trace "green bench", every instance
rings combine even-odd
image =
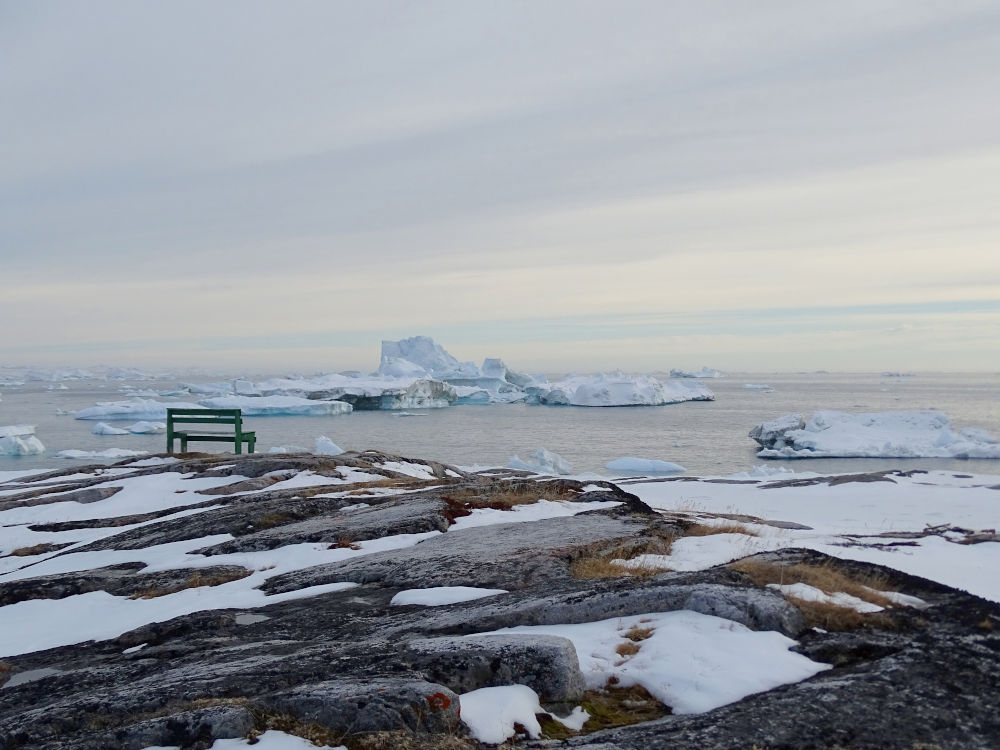
[[[242,424],[242,414],[240,409],[201,409],[167,408],[167,453],[174,453],[174,439],[180,439],[180,452],[187,453],[189,441],[234,442],[236,454],[242,454],[242,443],[247,443],[249,453],[253,453],[256,439],[255,432],[244,430]],[[232,427],[232,431],[213,431],[206,428],[213,426]],[[192,429],[176,429],[177,424],[186,425],[199,425]]]

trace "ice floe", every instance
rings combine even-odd
[[[128,430],[123,429],[111,426],[104,422],[98,422],[92,428],[91,433],[97,435],[122,435],[129,434]]]
[[[309,399],[292,396],[272,396],[260,397],[232,395],[199,400],[199,406],[216,409],[241,409],[244,416],[326,416],[350,413],[353,409],[350,404],[342,401],[330,401]]]
[[[322,435],[316,438],[313,453],[320,455],[339,455],[345,452],[344,450],[334,443],[331,439],[324,435]]]
[[[518,455],[514,455],[506,465],[510,468],[544,474],[567,475],[572,473],[572,464],[558,454],[548,450],[544,447],[540,447],[530,455],[527,461],[521,459]]]
[[[0,426],[0,455],[9,455],[18,456],[42,454],[46,449],[41,441],[34,435],[35,429],[34,425],[19,425]]]
[[[982,430],[972,428],[954,429],[945,413],[934,411],[907,411],[854,414],[830,410],[821,410],[814,412],[807,422],[798,414],[791,414],[755,426],[748,435],[762,446],[757,455],[762,458],[818,458],[827,457],[850,458],[872,457],[883,458],[1000,458],[1000,445],[996,438]]]
[[[611,461],[604,467],[612,472],[635,474],[676,474],[685,472],[686,468],[675,463],[661,460],[632,457],[624,457]]]

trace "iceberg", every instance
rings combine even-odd
[[[277,395],[299,396],[311,400],[335,400],[349,403],[355,410],[389,410],[419,408],[438,408],[450,406],[457,401],[458,396],[454,388],[447,383],[424,376],[419,378],[376,375],[368,376],[349,374],[328,374],[309,378],[277,378],[260,383],[259,387],[266,397]]]
[[[771,459],[796,458],[1000,458],[1000,443],[990,434],[976,428],[954,429],[947,415],[937,411],[907,411],[854,414],[830,410],[818,410],[806,421],[798,414],[791,414],[755,426],[748,435],[762,446],[756,456]]]
[[[707,388],[699,383],[680,381],[661,381],[649,375],[629,375],[619,372],[582,376],[571,376],[555,383],[528,387],[529,402],[553,405],[592,406],[653,406],[699,400],[714,400],[714,394]]]
[[[31,425],[18,425],[0,426],[0,455],[22,456],[27,455],[37,455],[45,452],[45,447],[38,438],[34,436],[35,427]]]
[[[539,447],[535,452],[530,455],[528,461],[521,460],[519,456],[515,455],[508,461],[507,467],[536,473],[558,475],[566,475],[572,473],[572,464],[556,453],[549,451],[543,447]]]
[[[676,474],[686,472],[685,467],[668,461],[630,457],[624,457],[610,461],[604,468],[615,472],[633,474]]]
[[[692,372],[679,369],[671,369],[669,374],[671,378],[704,379],[719,378],[724,376],[721,371],[703,366],[700,370]]]
[[[99,435],[122,435],[129,434],[128,430],[123,429],[111,426],[104,422],[98,422],[91,430],[92,434]]]
[[[167,419],[166,408],[179,408],[196,409],[200,406],[192,403],[174,402],[161,402],[149,399],[133,399],[128,401],[106,402],[99,402],[94,406],[75,412],[75,418],[81,420],[123,420],[132,419],[139,420],[162,421]]]
[[[773,392],[774,388],[769,385],[765,384],[761,384],[747,383],[742,386],[744,390],[753,390],[765,392]]]
[[[194,383],[181,382],[177,384],[180,392],[189,393],[195,395],[219,395],[234,394],[233,384],[228,382]],[[170,394],[175,394],[179,391],[171,391]]]
[[[88,371],[76,368],[63,370],[29,370],[25,375],[26,381],[45,382],[57,382],[65,380],[74,380],[93,379],[97,376]]]
[[[381,360],[379,374],[391,374],[390,370],[403,366],[395,360],[403,360],[422,369],[423,374],[428,374],[440,379],[446,379],[450,377],[477,377],[481,374],[479,368],[472,362],[460,362],[432,339],[426,336],[417,336],[397,341],[382,340]]]
[[[351,405],[343,401],[331,401],[307,399],[294,396],[267,396],[261,397],[232,395],[199,400],[199,406],[216,409],[241,409],[244,416],[327,416],[350,413],[353,409]]]
[[[321,435],[315,439],[315,447],[313,452],[317,455],[339,455],[345,452],[345,451],[335,444],[331,439],[324,435]]]

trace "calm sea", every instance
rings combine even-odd
[[[514,453],[525,457],[541,445],[571,461],[575,471],[608,473],[603,468],[607,462],[625,455],[679,462],[693,475],[723,475],[747,470],[765,461],[755,458],[755,444],[746,434],[755,424],[791,412],[809,413],[822,408],[854,412],[933,408],[948,413],[954,426],[983,428],[1000,438],[1000,374],[919,374],[907,377],[888,377],[877,374],[729,374],[725,378],[703,381],[716,393],[716,400],[655,407],[603,408],[527,406],[523,405],[467,406],[411,412],[409,417],[393,412],[361,411],[338,417],[271,417],[247,419],[258,436],[258,452],[273,446],[296,445],[310,449],[318,435],[326,435],[344,449],[374,449],[462,465],[504,465]],[[48,384],[28,382],[21,386],[0,388],[0,425],[31,423],[48,451],[41,456],[21,457],[0,456],[0,470],[65,468],[77,462],[54,456],[62,449],[100,450],[117,447],[161,453],[166,448],[163,435],[96,436],[90,432],[95,422],[77,420],[58,411],[76,411],[100,401],[124,400],[123,386],[166,391],[176,382],[131,382],[90,380],[65,382],[66,390],[50,390]],[[806,471],[841,472],[895,467],[948,469],[972,473],[1000,473],[1000,461],[920,459],[815,459],[765,463]],[[744,389],[746,383],[771,385],[773,392]],[[112,424],[125,427],[135,419]],[[204,377],[205,382],[225,377]]]

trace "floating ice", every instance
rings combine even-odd
[[[0,455],[36,455],[45,452],[45,447],[34,434],[35,427],[31,425],[11,425],[9,426],[0,426]]]
[[[430,374],[437,378],[464,377],[477,377],[481,375],[479,368],[472,362],[460,362],[430,337],[416,336],[398,341],[382,340],[381,362],[379,370],[379,374],[393,374],[410,365],[414,365],[421,369],[424,374]],[[404,365],[397,360],[405,360],[409,365]]]
[[[774,388],[769,385],[765,384],[758,384],[748,383],[743,385],[743,389],[748,390],[754,390],[768,392],[773,392]]]
[[[572,376],[554,383],[532,386],[527,389],[538,403],[554,405],[592,406],[645,406],[660,405],[697,400],[714,400],[714,394],[707,388],[699,383],[681,380],[664,382],[647,375],[632,375],[616,372],[584,376]]]
[[[345,451],[335,444],[331,439],[324,435],[322,435],[316,438],[315,443],[314,453],[318,455],[339,455],[345,452]]]
[[[748,434],[762,446],[757,455],[763,458],[806,458],[829,457],[852,458],[867,457],[892,458],[1000,458],[1000,443],[991,435],[982,430],[971,428],[958,431],[953,429],[946,414],[934,411],[908,411],[852,414],[829,410],[816,411],[807,422],[799,414],[792,414],[758,425]]]
[[[129,434],[128,430],[123,429],[111,426],[104,422],[98,422],[91,430],[92,434],[99,435],[122,435]]]
[[[342,401],[328,401],[307,399],[293,396],[274,396],[258,397],[233,395],[204,399],[198,402],[203,407],[218,409],[225,408],[242,410],[243,416],[327,416],[348,413],[352,411],[351,405]]]
[[[160,434],[166,432],[167,424],[163,422],[139,421],[128,427],[127,432],[135,434]]]
[[[624,457],[612,461],[606,464],[606,469],[616,472],[635,474],[676,474],[686,472],[685,467],[668,461],[630,457]]]
[[[94,459],[117,459],[149,455],[147,451],[141,451],[118,448],[112,448],[101,451],[92,451],[69,449],[60,451],[56,453],[56,457],[67,459],[81,459],[85,460]]]
[[[458,397],[452,385],[426,377],[394,377],[383,375],[364,376],[356,373],[350,374],[339,373],[321,375],[310,378],[276,378],[257,384],[265,396],[279,395],[308,396],[312,399],[337,400],[349,403],[355,410],[388,410],[418,408],[438,408],[452,405]]]
[[[703,366],[700,370],[692,372],[679,369],[670,369],[670,378],[685,378],[694,379],[717,378],[724,377],[721,371]]]
[[[545,474],[566,475],[572,473],[572,464],[557,454],[540,446],[535,452],[530,455],[528,461],[523,461],[517,454],[511,458],[507,465],[510,468]]]
[[[94,406],[75,412],[75,418],[82,420],[121,420],[128,419],[151,420],[165,420],[167,416],[166,408],[180,408],[195,409],[200,408],[197,404],[178,402],[162,402],[145,399],[133,399],[128,401],[106,402],[99,402]]]

